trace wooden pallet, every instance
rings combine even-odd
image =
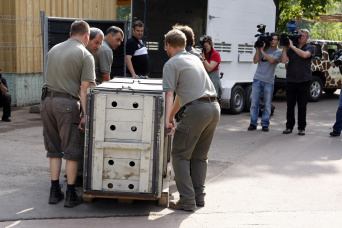
[[[155,200],[157,201],[157,205],[161,207],[168,207],[169,199],[169,186],[171,175],[171,166],[169,163],[167,170],[167,174],[165,178],[163,178],[163,185],[162,183],[163,188],[160,199],[156,196],[152,197],[154,196],[144,194],[124,193],[109,193],[101,192],[97,193],[93,192],[87,193],[83,192],[83,201],[87,203],[91,203],[93,202],[95,198],[103,198],[118,199],[119,204],[120,203],[126,203],[131,204],[136,200]]]

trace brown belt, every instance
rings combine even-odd
[[[217,100],[217,98],[215,97],[203,97],[199,98],[184,105],[187,106],[188,106],[200,103],[209,103],[216,102]]]
[[[46,97],[53,97],[66,98],[75,100],[79,101],[80,99],[73,96],[69,94],[65,93],[52,91],[48,91],[46,94]]]

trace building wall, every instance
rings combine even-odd
[[[12,97],[12,105],[17,106],[21,106],[39,103],[40,100],[41,88],[43,84],[43,52],[41,24],[40,11],[45,11],[45,15],[49,17],[63,17],[89,19],[112,20],[116,20],[116,0],[0,0],[0,67],[8,83],[10,93]]]
[[[6,79],[9,90],[9,94],[10,94],[12,99],[11,106],[25,106],[39,103],[41,99],[41,91],[43,84],[43,73],[37,73],[19,74],[13,73],[7,74],[2,74]]]
[[[95,19],[112,20],[116,20],[116,0],[32,0],[1,0],[0,5],[0,17],[2,17],[0,29],[0,42],[5,44],[0,51],[0,62],[4,61],[3,72],[20,73],[32,73],[43,72],[42,49],[36,49],[42,47],[42,41],[40,21],[40,11],[45,11],[45,15],[51,17],[63,17],[74,18]]]

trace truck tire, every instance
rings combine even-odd
[[[245,104],[244,106],[245,101],[244,96],[245,96],[243,88],[240,86],[237,85],[233,87],[230,100],[230,109],[229,109],[231,114],[238,114],[242,112],[244,108]]]
[[[322,88],[323,88],[322,84],[322,80],[317,76],[313,76],[313,77],[310,83],[309,100],[309,101],[314,102],[318,101],[320,99],[322,92]]]
[[[252,85],[248,85],[250,86],[245,87],[244,92],[245,96],[244,111],[249,112],[250,110],[252,95]]]
[[[338,89],[334,88],[326,88],[322,90],[327,94],[332,94]]]

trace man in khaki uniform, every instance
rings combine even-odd
[[[89,41],[86,47],[89,52],[93,55],[99,50],[102,44],[104,37],[103,31],[98,28],[93,27],[91,28],[90,29],[90,34]]]
[[[124,34],[122,30],[118,27],[114,26],[112,26],[107,29],[105,38],[99,50],[94,54],[95,64],[96,78],[96,82],[99,84],[105,81],[109,81],[110,79],[111,68],[113,61],[113,50],[115,50],[120,46],[123,41]]]
[[[80,101],[81,103],[84,116],[86,115],[86,102],[87,88],[90,86],[95,86],[95,73],[94,58],[86,48],[89,39],[90,29],[88,24],[84,21],[76,21],[72,23],[70,30],[70,38],[66,41],[54,46],[47,55],[47,62],[46,81],[43,87],[42,99],[40,108],[43,125],[44,141],[47,152],[47,156],[50,160],[51,184],[49,202],[51,204],[56,204],[64,198],[59,179],[63,157],[66,161],[67,184],[66,197],[64,204],[65,207],[73,207],[81,203],[82,199],[78,196],[75,188],[75,184],[78,162],[82,158],[82,154],[84,150],[84,137],[81,131],[85,122],[85,116],[81,119],[80,114]]]
[[[185,50],[186,42],[185,34],[177,29],[173,29],[165,35],[166,51],[170,58],[165,64],[163,70],[163,88],[166,93],[166,102],[165,125],[167,129],[171,129],[169,135],[175,132],[172,147],[172,163],[175,174],[176,185],[180,195],[180,201],[172,201],[168,204],[172,209],[191,211],[195,210],[197,205],[203,207],[205,204],[205,182],[207,167],[208,152],[218,123],[220,118],[220,107],[217,101],[215,88],[203,66],[199,58]],[[175,129],[174,117],[181,106],[186,106],[183,117]],[[173,102],[173,95],[175,91],[176,97]],[[190,158],[191,160],[191,176],[190,173]]]

